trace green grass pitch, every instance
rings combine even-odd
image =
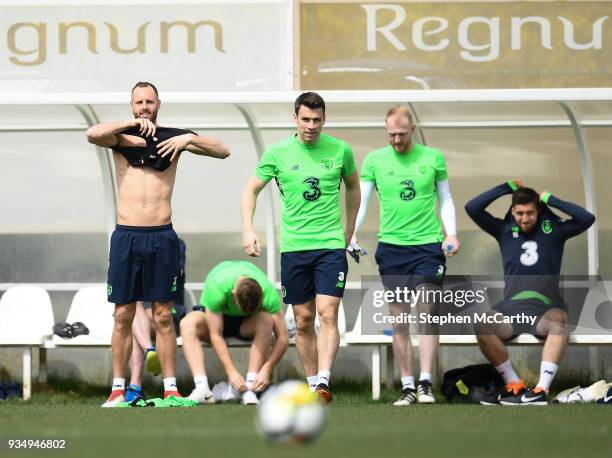
[[[35,393],[30,402],[12,400],[0,403],[0,456],[30,457],[191,457],[214,458],[218,457],[257,458],[291,457],[326,458],[339,457],[360,458],[416,456],[428,458],[445,457],[499,457],[520,458],[535,457],[610,458],[612,454],[612,408],[608,406],[585,405],[534,407],[484,407],[473,405],[435,404],[399,408],[389,405],[398,393],[385,391],[381,402],[372,402],[365,390],[335,391],[335,401],[328,411],[328,426],[321,438],[310,446],[274,446],[266,443],[257,435],[254,425],[255,409],[233,404],[174,409],[100,409],[105,395],[96,396],[73,393]],[[67,450],[8,451],[7,440],[13,438],[59,438],[68,440]]]

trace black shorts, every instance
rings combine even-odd
[[[323,249],[319,250],[312,250],[281,253],[281,287],[284,304],[300,304],[310,301],[318,294],[327,295],[337,297],[343,297],[348,270],[348,265],[345,249]]]
[[[145,227],[117,225],[111,237],[107,289],[108,301],[117,304],[125,304],[137,301],[164,302],[174,301],[177,287],[177,282],[180,275],[179,244],[178,237],[170,224],[162,226]]]
[[[239,339],[245,341],[251,341],[253,337],[245,337],[240,334],[240,328],[242,324],[249,316],[234,316],[223,314],[223,331],[222,335],[225,339],[230,337]],[[205,312],[206,308],[201,305],[192,306],[194,311],[200,311]]]
[[[407,287],[412,289],[424,284],[442,285],[446,269],[446,259],[440,243],[435,243],[419,245],[398,245],[379,242],[375,255],[375,259],[378,265],[381,278],[386,289],[392,290]]]
[[[552,309],[557,309],[566,310],[566,305],[550,304],[546,304],[536,299],[527,299],[523,300],[502,300],[494,306],[494,311],[501,313],[505,316],[521,318],[524,316],[536,318],[533,324],[516,322],[512,324],[512,335],[511,339],[513,339],[521,334],[529,334],[541,340],[545,340],[546,336],[539,335],[537,331],[537,326],[543,315],[548,311]]]

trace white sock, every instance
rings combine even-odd
[[[322,370],[318,372],[317,381],[317,385],[322,383],[329,387],[330,383],[331,372],[328,370]]]
[[[546,361],[542,361],[540,371],[540,377],[538,382],[535,388],[543,388],[547,393],[559,366],[554,363]]]
[[[317,383],[318,377],[317,375],[313,375],[311,376],[307,376],[306,379],[310,389],[310,391],[314,391]]]
[[[195,387],[196,389],[201,388],[210,391],[210,389],[207,376],[205,375],[198,375],[194,377],[194,381]]]
[[[177,391],[176,377],[169,377],[163,379],[164,391]]]
[[[406,388],[415,389],[415,381],[414,376],[403,376],[405,377],[401,377],[402,389],[403,390],[408,389]]]
[[[513,382],[520,381],[521,379],[514,369],[509,359],[507,361],[495,367],[495,368],[503,378],[506,384]]]
[[[427,381],[431,383],[432,379],[432,374],[428,372],[421,372],[419,377],[419,381]]]
[[[125,390],[125,378],[113,378],[112,385],[112,390]]]
[[[246,375],[245,382],[246,386],[249,391],[253,389],[252,388],[256,379],[257,375],[257,373],[253,372],[248,372]]]

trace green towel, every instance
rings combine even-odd
[[[174,407],[195,407],[199,404],[197,402],[186,398],[178,398],[171,395],[167,399],[157,398],[148,399],[148,400],[139,399],[132,403],[128,402],[123,402],[118,404],[117,407],[123,408],[128,407],[159,407],[163,408]]]

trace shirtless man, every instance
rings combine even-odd
[[[171,224],[171,201],[178,160],[183,149],[199,155],[223,159],[229,156],[229,149],[220,140],[200,136],[190,131],[160,127],[157,123],[157,114],[161,104],[154,84],[139,81],[133,88],[130,103],[134,118],[126,121],[102,123],[87,129],[88,141],[101,147],[112,148],[118,192],[117,225],[111,239],[107,290],[109,301],[115,303],[114,326],[112,340],[113,381],[111,394],[103,407],[114,407],[125,400],[125,376],[132,348],[132,324],[135,314],[137,301],[150,301],[157,338],[157,349],[162,369],[164,388],[164,398],[171,396],[179,397],[175,375],[176,339],[172,316],[172,309],[177,278],[180,274],[178,238]]]

